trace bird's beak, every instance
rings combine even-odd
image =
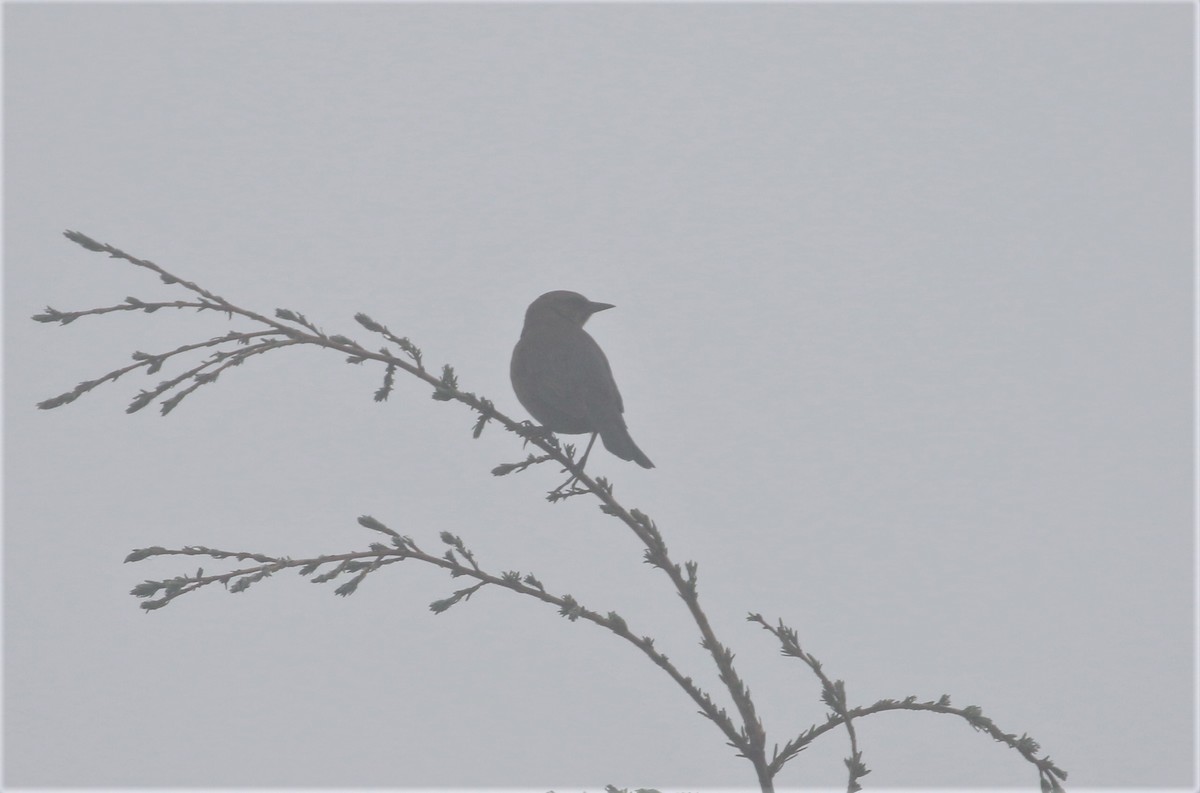
[[[612,304],[593,302],[588,302],[589,315],[605,310],[616,307]]]

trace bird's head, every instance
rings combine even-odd
[[[576,292],[560,290],[545,293],[532,302],[526,311],[526,323],[551,320],[561,317],[581,328],[589,317],[597,312],[613,308],[612,304],[593,302]]]

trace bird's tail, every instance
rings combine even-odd
[[[648,457],[644,454],[632,439],[623,421],[619,421],[613,425],[600,430],[601,439],[606,449],[616,456],[624,460],[635,462],[644,468],[650,469],[655,467]]]

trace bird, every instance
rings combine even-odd
[[[580,465],[581,469],[598,433],[606,449],[617,457],[648,469],[656,467],[634,442],[623,417],[624,406],[607,358],[599,345],[582,327],[593,314],[613,308],[613,304],[594,302],[573,291],[557,290],[544,293],[527,306],[521,337],[514,348],[510,368],[512,386],[520,403],[545,428],[555,433],[570,434],[593,433]]]

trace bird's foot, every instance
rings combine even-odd
[[[577,486],[578,476],[572,474],[572,476],[547,494],[547,500],[552,503],[563,500],[573,496],[586,494],[592,492],[588,489]]]
[[[578,482],[598,434],[593,432],[582,458],[577,462],[577,467],[562,469],[572,473],[570,478],[548,494],[548,500],[554,502],[571,496],[591,492],[586,488],[572,487],[571,491],[566,489]],[[573,460],[575,449],[573,445],[567,445],[566,450],[567,456]]]

